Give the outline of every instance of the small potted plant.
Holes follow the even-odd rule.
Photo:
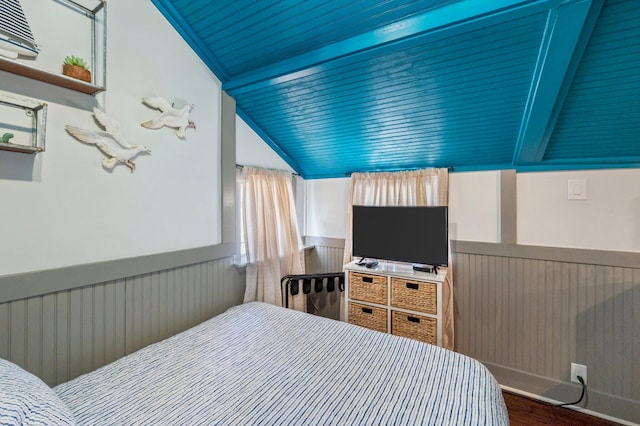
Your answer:
[[[91,73],[88,65],[85,60],[79,57],[73,55],[65,57],[63,65],[63,74],[67,76],[91,83]]]

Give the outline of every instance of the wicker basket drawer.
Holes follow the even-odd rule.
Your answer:
[[[348,290],[350,299],[358,300],[386,305],[388,298],[388,294],[387,277],[383,276],[363,274],[354,272],[349,272],[349,286]]]
[[[392,334],[409,338],[436,345],[437,343],[437,320],[432,318],[409,314],[397,311],[392,311],[391,329]]]
[[[414,281],[398,278],[392,278],[391,285],[391,305],[395,307],[422,312],[435,315],[437,312],[437,289],[436,284]]]
[[[387,332],[387,310],[385,309],[349,302],[349,310],[348,317],[349,323],[357,325],[381,332]]]

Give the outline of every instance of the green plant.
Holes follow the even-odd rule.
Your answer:
[[[65,65],[72,65],[81,67],[86,69],[89,70],[89,66],[86,62],[85,60],[80,57],[77,57],[73,55],[71,55],[65,57],[64,62]]]
[[[11,133],[4,133],[1,138],[1,142],[4,143],[10,143],[9,140],[15,136]]]

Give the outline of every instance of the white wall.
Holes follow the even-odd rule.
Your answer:
[[[451,238],[464,240],[496,242],[498,238],[499,192],[499,172],[450,173],[450,189],[449,224]],[[347,210],[350,186],[350,178],[338,178],[306,181],[307,211],[307,224],[306,235],[334,238],[345,238],[347,226]]]
[[[236,162],[241,165],[246,165],[281,170],[294,171],[270,146],[265,143],[262,138],[253,131],[240,117],[236,116]]]
[[[220,175],[218,166],[220,157],[220,83],[150,2],[115,1],[108,4],[108,24],[107,91],[94,97],[0,71],[0,90],[43,100],[49,104],[45,152],[35,156],[0,151],[0,276],[18,273],[217,244],[220,239]],[[137,157],[135,174],[121,164],[110,173],[101,167],[102,154],[94,147],[82,144],[67,134],[64,129],[65,124],[92,129],[96,127],[90,110],[97,105],[116,120],[131,143],[147,145],[152,151],[151,155]],[[140,103],[142,96],[162,96],[180,106],[187,102],[196,104],[191,116],[198,130],[188,129],[186,140],[179,140],[171,129],[147,130],[139,125],[158,113]],[[48,16],[46,22],[60,31],[65,25],[54,16]],[[41,40],[43,50],[47,49],[47,40]]]
[[[305,182],[306,194],[306,235],[311,236],[331,238],[346,238],[348,205],[351,178],[336,178],[333,179],[309,180]]]
[[[640,169],[541,173],[522,173],[517,175],[518,207],[518,240],[519,244],[580,248],[595,248],[605,250],[640,252]],[[585,179],[587,184],[587,200],[567,200],[568,179]]]
[[[572,172],[517,173],[517,244],[636,252],[640,251],[640,169],[625,169]],[[453,239],[465,241],[499,242],[500,218],[500,174],[496,171],[481,172],[455,172],[450,174],[449,215],[450,234]],[[346,210],[348,200],[349,178],[307,181],[307,235],[336,238],[345,238],[346,229]],[[587,201],[567,201],[567,183],[569,179],[587,179]]]
[[[498,242],[500,225],[500,174],[496,171],[487,171],[485,172],[457,172],[449,174],[449,229],[450,239],[466,241]]]

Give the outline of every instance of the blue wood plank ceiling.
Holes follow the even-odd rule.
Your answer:
[[[151,0],[223,83],[223,89],[236,100],[239,115],[305,179],[341,177],[355,171],[401,170],[428,167],[453,167],[457,170],[483,170],[488,169],[551,170],[640,166],[640,0],[488,0],[410,1],[388,0],[351,1],[337,0],[275,1]]]

